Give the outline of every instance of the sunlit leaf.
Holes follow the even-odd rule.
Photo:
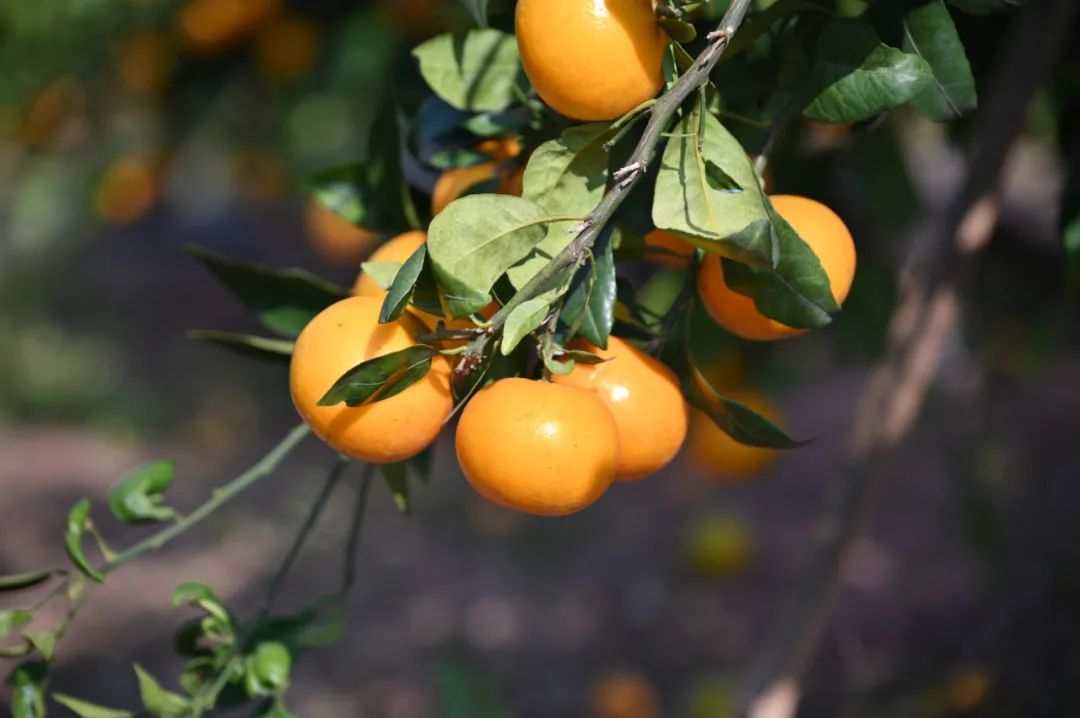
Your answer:
[[[13,718],[46,718],[45,695],[48,682],[48,664],[41,661],[36,661],[19,665],[8,678],[8,683],[12,688],[10,700]]]
[[[31,612],[22,610],[10,610],[0,609],[0,641],[4,640],[8,635],[18,631],[33,620],[33,615]]]
[[[108,501],[111,510],[118,519],[126,523],[158,522],[167,520],[176,516],[175,510],[164,505],[164,493],[171,484],[175,476],[175,466],[172,461],[165,460],[151,463],[135,469],[126,476],[109,492]]]
[[[413,54],[419,61],[421,74],[434,92],[445,101],[457,109],[479,112],[504,110],[515,99],[515,87],[522,85],[524,77],[520,62],[516,40],[513,36],[493,29],[475,29],[462,34],[444,34],[428,40],[413,50]]]
[[[52,698],[81,718],[134,718],[135,714],[129,711],[110,708],[91,703],[65,694],[53,693]]]
[[[69,512],[65,537],[65,547],[70,558],[77,568],[90,578],[98,582],[103,582],[105,576],[92,565],[84,553],[83,540],[88,528],[90,520],[91,503],[89,499],[82,499]]]
[[[550,299],[538,297],[526,301],[516,307],[507,318],[501,341],[501,353],[505,356],[513,352],[522,340],[542,324],[550,309]]]
[[[19,591],[35,587],[45,582],[53,575],[53,571],[38,571],[4,576],[0,576],[0,593]]]
[[[163,688],[157,680],[140,666],[135,663],[134,668],[139,683],[140,699],[143,705],[151,714],[165,718],[179,718],[187,714],[189,703],[184,697]]]

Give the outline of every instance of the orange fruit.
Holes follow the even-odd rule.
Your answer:
[[[318,402],[343,374],[364,361],[415,345],[414,334],[424,328],[409,314],[387,324],[378,323],[382,302],[372,297],[351,297],[334,304],[317,315],[298,336],[290,367],[290,391],[296,409],[315,434],[335,450],[357,461],[377,463],[396,463],[415,456],[436,440],[452,408],[449,365],[443,356],[435,356],[430,372],[423,379],[390,398],[363,406],[351,407],[343,404],[327,407],[318,406]]]
[[[376,11],[388,24],[410,38],[421,39],[433,36],[448,29],[450,19],[447,15],[447,5],[444,0],[376,0]]]
[[[778,450],[750,446],[737,442],[721,429],[705,413],[694,411],[692,417],[689,438],[690,455],[698,466],[724,480],[737,481],[754,477],[768,469],[780,456]],[[729,392],[726,397],[743,404],[776,423],[780,420],[779,410],[766,398],[756,392]]]
[[[206,53],[217,52],[226,48],[248,35],[262,23],[276,13],[282,4],[282,0],[189,0],[181,10],[178,17],[179,30],[186,44],[193,50]]]
[[[649,253],[647,257],[656,263],[668,266],[679,267],[686,265],[694,251],[694,246],[688,242],[667,231],[659,229],[654,229],[646,235],[644,240],[647,247],[667,250],[662,252]]]
[[[856,267],[856,251],[852,236],[842,220],[828,207],[814,200],[794,195],[778,195],[770,198],[776,211],[793,227],[816,254],[829,278],[833,295],[838,305],[843,303],[850,291]],[[725,281],[721,259],[718,255],[710,254],[703,264],[698,278],[700,295],[712,319],[732,333],[745,339],[762,341],[777,340],[801,334],[806,330],[790,327],[765,316],[758,311],[752,299],[729,288]]]
[[[118,159],[108,168],[98,184],[95,196],[95,209],[99,217],[104,221],[116,224],[125,224],[133,222],[147,213],[157,201],[159,192],[158,173],[154,162],[144,157],[130,156]]]
[[[292,13],[281,13],[265,24],[260,30],[255,39],[254,49],[257,67],[263,76],[272,81],[287,82],[303,77],[311,71],[318,60],[320,40],[318,27],[310,20]]]
[[[176,54],[173,40],[164,33],[152,30],[144,30],[135,33],[126,39],[120,47],[118,61],[120,77],[125,86],[135,92],[148,95],[160,93],[168,83],[172,75],[176,59]]]
[[[86,111],[86,93],[79,81],[73,75],[61,75],[45,86],[33,101],[25,117],[22,130],[23,138],[27,145],[36,147],[50,145],[73,123],[85,117]]]
[[[662,63],[669,39],[657,22],[653,0],[519,0],[516,7],[515,28],[523,66],[532,84],[544,101],[559,113],[578,120],[595,121],[615,119],[655,96],[663,86]]]
[[[502,180],[494,191],[500,194],[521,196],[524,168],[518,167],[511,170],[506,163],[520,153],[520,145],[515,138],[498,138],[483,141],[477,145],[476,149],[492,157],[493,161],[469,167],[452,168],[442,173],[436,182],[432,195],[432,216],[437,215],[448,205],[476,185],[501,178]]]
[[[595,718],[658,718],[661,714],[659,696],[654,686],[644,677],[635,673],[625,672],[613,672],[601,677],[594,685],[591,698],[592,708],[591,715]]]
[[[354,266],[367,256],[381,235],[376,232],[354,225],[313,198],[308,203],[305,216],[309,239],[317,251],[329,260],[342,265]],[[364,280],[368,283],[375,284],[370,279],[362,277],[357,282]],[[367,296],[376,296],[363,292],[355,292]]]
[[[618,451],[617,427],[611,413],[595,394],[575,387],[519,378],[507,378],[489,385],[475,395],[462,413],[456,436],[457,457],[466,478],[481,495],[498,504],[527,513],[545,516],[561,516],[574,513],[593,503],[607,490],[615,475]]]
[[[621,339],[611,336],[607,350],[595,348],[583,343],[575,344],[609,361],[593,365],[577,364],[569,375],[552,377],[555,384],[579,387],[596,394],[612,413],[618,430],[619,446],[617,477],[621,479],[637,479],[653,474],[669,463],[679,451],[687,435],[688,410],[675,374],[662,363]]]

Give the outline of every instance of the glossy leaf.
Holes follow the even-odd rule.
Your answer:
[[[13,592],[32,588],[45,582],[53,575],[53,571],[38,571],[4,576],[0,576],[0,593],[7,592]]]
[[[815,60],[808,83],[810,100],[803,113],[810,118],[835,123],[860,121],[913,100],[931,83],[934,74],[927,62],[920,57],[882,44],[869,24],[861,20],[840,19],[830,21],[818,42]]]
[[[9,635],[18,631],[33,620],[33,615],[31,612],[22,610],[10,610],[0,609],[0,641],[2,641]]]
[[[435,274],[451,312],[459,317],[478,312],[490,302],[490,292],[496,281],[511,267],[526,258],[545,236],[550,214],[534,202],[522,198],[498,195],[474,195],[461,198],[453,202],[431,222],[428,238],[428,252]]]
[[[679,43],[688,43],[693,41],[697,36],[697,31],[693,24],[685,21],[673,18],[664,17],[659,19],[659,24],[673,41]]]
[[[603,198],[609,175],[609,155],[602,145],[610,135],[610,125],[606,123],[592,123],[565,130],[558,139],[546,142],[536,149],[530,158],[523,177],[523,198],[530,200],[553,216],[585,218]],[[567,232],[577,221],[553,222],[545,228],[545,236],[525,258],[509,270],[508,274],[515,287],[520,288],[556,254],[572,241],[573,235]]]
[[[164,460],[147,464],[132,471],[109,492],[108,501],[111,510],[118,519],[126,523],[136,523],[165,521],[176,516],[175,510],[164,505],[164,493],[175,478],[175,466],[172,461]]]
[[[140,666],[136,664],[134,668],[139,684],[140,697],[142,704],[151,714],[164,718],[179,718],[188,712],[188,702],[184,697],[163,688],[157,680]]]
[[[453,107],[462,110],[480,112],[504,110],[515,98],[514,88],[524,80],[516,41],[513,36],[493,29],[479,29],[460,34],[444,34],[428,40],[413,50],[413,54],[419,61],[421,75],[436,94]]]
[[[295,268],[291,269],[275,270],[227,258],[200,247],[189,245],[186,250],[209,270],[236,295],[238,299],[254,312],[260,321],[271,330],[285,337],[295,338],[311,319],[328,306],[348,296],[348,292],[342,288],[322,280],[305,270]]]
[[[175,609],[185,604],[200,608],[220,623],[223,628],[231,631],[233,624],[233,620],[231,615],[214,591],[204,584],[195,582],[188,582],[182,584],[175,589],[171,597],[171,603]]]
[[[8,683],[12,688],[10,699],[13,718],[46,718],[45,695],[48,682],[48,666],[46,662],[36,661],[19,665],[8,678]]]
[[[105,576],[92,565],[84,553],[83,540],[90,522],[91,503],[89,499],[82,499],[70,511],[67,520],[67,527],[65,535],[65,547],[70,558],[77,568],[90,578],[98,582],[104,581]]]
[[[91,703],[65,694],[53,693],[52,698],[80,718],[134,718],[135,714],[129,711],[110,708]]]
[[[912,99],[912,104],[930,119],[941,122],[951,120],[976,107],[977,99],[975,84],[965,50],[949,12],[942,0],[913,0],[903,14],[903,50],[918,55],[926,61],[932,72],[932,81]]]
[[[247,657],[246,663],[245,686],[250,697],[257,697],[270,695],[283,689],[288,684],[292,666],[292,657],[287,647],[279,641],[262,642],[251,655]]]
[[[381,261],[371,261],[361,263],[362,273],[370,278],[383,290],[389,290],[402,266],[401,262]]]
[[[354,407],[376,402],[392,397],[424,378],[431,368],[432,358],[438,354],[437,349],[424,345],[415,345],[408,348],[370,359],[353,368],[340,377],[319,402],[319,406],[333,406],[344,402],[349,406]]]
[[[571,283],[569,292],[564,303],[560,319],[564,325],[570,328],[575,336],[580,336],[594,346],[606,349],[609,336],[614,325],[617,293],[616,275],[611,232],[605,232],[593,247],[593,259],[585,266],[579,269]]]
[[[295,347],[293,341],[215,330],[192,330],[187,333],[188,339],[210,343],[241,356],[266,361],[281,363],[288,363]]]
[[[550,299],[543,297],[539,297],[525,301],[514,309],[507,318],[504,328],[500,346],[500,350],[503,356],[510,355],[522,340],[541,325],[550,311]]]
[[[425,266],[427,255],[427,245],[423,242],[403,264],[396,274],[385,299],[380,314],[380,322],[385,323],[398,319],[408,306],[413,296],[417,282]]]

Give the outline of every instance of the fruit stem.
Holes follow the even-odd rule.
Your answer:
[[[469,348],[468,353],[478,357],[483,354],[486,344],[499,333],[512,312],[523,303],[539,295],[558,277],[568,271],[573,272],[587,258],[592,247],[608,223],[652,162],[658,145],[675,114],[684,101],[708,81],[709,77],[746,15],[751,0],[733,0],[719,27],[708,36],[709,43],[696,59],[692,67],[652,104],[650,117],[636,148],[625,166],[614,175],[618,180],[592,212],[586,217],[574,239],[518,291],[490,320],[489,333],[478,338]]]

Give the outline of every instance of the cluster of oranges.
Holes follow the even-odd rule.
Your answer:
[[[722,465],[735,474],[754,474],[772,458],[769,452],[738,445],[703,415],[692,416],[682,394],[678,377],[667,367],[625,340],[613,336],[604,349],[577,342],[573,348],[596,354],[600,363],[578,363],[569,374],[545,380],[506,377],[482,387],[466,404],[456,430],[456,451],[463,473],[480,494],[499,504],[536,515],[558,516],[573,513],[596,501],[616,479],[633,480],[655,473],[677,456],[693,424],[692,442],[707,464]],[[318,406],[318,402],[338,377],[364,361],[414,345],[418,334],[435,326],[441,318],[413,309],[386,325],[377,321],[386,291],[362,273],[350,297],[328,308],[309,324],[297,341],[291,368],[291,391],[296,408],[316,433],[334,449],[359,461],[385,463],[407,460],[433,443],[453,410],[450,361],[440,354],[423,380],[380,402],[361,406]],[[648,0],[518,0],[515,24],[523,65],[539,95],[556,110],[577,120],[611,120],[655,96],[663,86],[662,59],[668,43]],[[855,250],[849,230],[828,207],[804,197],[780,195],[770,198],[776,211],[788,221],[819,257],[838,304],[847,297],[855,270]],[[752,300],[728,287],[720,257],[711,253],[701,266],[698,281],[700,298],[714,320],[733,334],[751,340],[775,340],[801,333],[760,313]],[[487,141],[479,147],[491,161],[445,172],[434,187],[431,209],[433,216],[474,185],[492,180],[502,194],[521,194],[520,146],[512,139]],[[347,259],[367,253],[376,236],[318,208],[310,210],[309,225],[325,238],[332,235],[328,253]],[[677,236],[656,229],[646,239],[661,263],[686,264],[693,247]],[[427,239],[422,231],[394,237],[371,256],[372,261],[402,263]],[[735,397],[769,417],[776,412],[752,395]],[[470,328],[470,320],[452,320],[449,328]]]

